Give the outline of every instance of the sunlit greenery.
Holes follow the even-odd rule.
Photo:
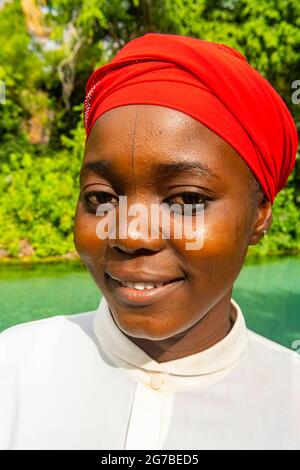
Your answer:
[[[93,69],[109,60],[118,49],[131,39],[150,31],[182,34],[225,43],[239,49],[247,58],[276,88],[288,104],[299,127],[300,121],[300,105],[292,105],[292,82],[300,79],[300,0],[147,0],[82,0],[22,1],[12,0],[0,5],[0,80],[6,84],[6,100],[0,107],[0,258],[43,259],[54,256],[71,256],[74,251],[72,231],[78,188],[78,177],[84,142],[84,133],[82,123],[82,105],[86,81]],[[274,206],[273,224],[270,232],[258,245],[249,249],[250,254],[271,254],[291,252],[300,252],[300,166],[299,159],[285,189],[279,193]],[[35,9],[35,15],[28,15],[28,6]]]

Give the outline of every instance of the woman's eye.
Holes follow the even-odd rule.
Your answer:
[[[189,205],[189,207],[185,208],[185,213],[190,212],[194,213],[206,207],[208,203],[209,198],[201,195],[195,192],[184,192],[182,193],[165,199],[165,202],[170,205],[175,204],[180,206]],[[177,208],[174,208],[175,213]]]
[[[92,209],[96,210],[99,205],[102,204],[109,203],[114,204],[118,203],[118,197],[106,192],[98,191],[93,191],[86,193],[83,195],[83,199],[85,204],[88,209]]]

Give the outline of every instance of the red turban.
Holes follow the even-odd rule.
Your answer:
[[[242,54],[226,45],[184,36],[154,33],[149,33],[127,43],[109,63],[95,70],[87,82],[84,112],[85,126],[87,137],[99,116],[109,110],[123,105],[136,104],[148,104],[164,106],[183,112],[197,120],[217,134],[235,149],[250,168],[260,183],[268,199],[273,203],[276,194],[284,187],[295,164],[298,140],[296,128],[293,119],[284,102],[271,85],[250,65]]]

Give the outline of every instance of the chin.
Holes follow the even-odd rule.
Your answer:
[[[119,315],[114,315],[114,319],[121,331],[125,334],[134,338],[147,340],[154,341],[164,340],[172,337],[178,333],[178,329],[170,329],[170,323],[167,319],[163,320],[156,317],[147,316],[143,313],[139,316],[137,312],[131,313],[133,314],[127,313]]]

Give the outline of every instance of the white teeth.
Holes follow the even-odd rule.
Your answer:
[[[149,290],[154,288],[156,286],[152,283],[149,283],[145,285],[146,289]]]
[[[134,283],[133,287],[136,289],[141,290],[145,289],[146,288],[146,284],[142,283]]]
[[[138,282],[122,281],[112,276],[110,276],[114,279],[120,282],[123,286],[131,288],[134,288],[138,290],[150,290],[155,288],[159,288],[163,286],[165,284],[162,282],[158,283],[148,282]]]
[[[126,287],[134,288],[138,290],[150,290],[155,288],[160,287],[164,284],[163,283],[159,283],[155,284],[151,282],[147,283],[140,282],[136,283],[130,282],[121,281],[121,284]]]

